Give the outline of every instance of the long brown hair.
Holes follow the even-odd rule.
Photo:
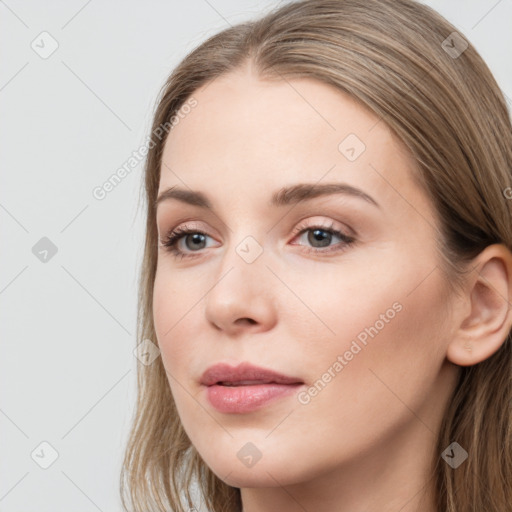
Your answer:
[[[419,179],[440,217],[443,267],[452,284],[460,284],[465,264],[490,244],[500,243],[512,250],[512,202],[504,192],[512,185],[512,127],[505,99],[487,65],[468,41],[445,19],[429,7],[412,0],[307,0],[285,4],[255,21],[238,24],[211,37],[188,54],[171,74],[161,91],[154,116],[153,133],[162,133],[162,125],[167,128],[196,90],[216,78],[251,62],[262,80],[282,80],[304,76],[329,84],[348,94],[380,117],[401,139],[418,163]],[[440,512],[506,512],[512,505],[512,368],[512,339],[510,334],[495,355],[474,366],[460,368],[460,377],[443,419],[436,452],[432,456],[437,508]],[[204,464],[182,427],[160,357],[150,365],[138,365],[138,398],[120,480],[123,507],[133,511],[163,510],[184,511],[182,496],[191,508],[199,506],[194,501],[194,484],[210,512],[240,512],[241,506],[240,490],[224,483]],[[152,300],[157,258],[157,234],[154,205],[159,185],[161,157],[166,137],[159,135],[147,154],[144,188],[147,216],[145,247],[140,277],[137,343],[145,339],[157,341],[153,325]],[[454,471],[439,455],[455,440],[470,454],[468,460]]]

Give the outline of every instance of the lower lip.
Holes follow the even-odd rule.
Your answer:
[[[292,384],[288,385],[271,383],[273,384],[267,384],[232,386],[212,385],[207,387],[207,396],[209,401],[214,408],[223,413],[244,413],[254,411],[273,400],[295,393],[302,384]]]

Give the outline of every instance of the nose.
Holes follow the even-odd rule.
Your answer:
[[[262,255],[254,261],[250,262],[243,259],[234,249],[230,249],[230,254],[226,254],[219,266],[219,270],[210,286],[210,290],[205,297],[205,313],[207,321],[217,329],[221,330],[230,335],[235,335],[249,329],[253,332],[261,332],[272,328],[276,322],[276,298],[274,294],[276,288],[275,277],[265,264],[265,260]]]

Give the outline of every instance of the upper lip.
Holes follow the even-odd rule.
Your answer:
[[[246,362],[244,362],[235,367],[229,365],[225,363],[216,364],[208,368],[202,375],[200,383],[207,386],[219,383],[230,383],[235,384],[247,381],[254,381],[263,384],[269,383],[288,384],[293,384],[304,383],[301,379],[280,374],[275,371],[261,367],[258,367]]]

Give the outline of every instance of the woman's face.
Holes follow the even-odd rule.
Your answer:
[[[396,460],[401,452],[405,472],[430,452],[454,377],[453,367],[446,362],[446,348],[454,329],[450,322],[450,296],[439,267],[435,243],[437,221],[430,201],[412,178],[414,162],[384,123],[338,90],[314,80],[301,79],[279,82],[263,82],[250,73],[242,71],[221,77],[193,94],[198,104],[170,131],[163,154],[159,195],[171,188],[204,194],[210,207],[168,197],[159,202],[156,221],[162,242],[171,230],[186,226],[193,234],[179,238],[175,247],[184,254],[176,257],[168,248],[160,246],[154,290],[154,320],[158,344],[183,427],[202,458],[219,478],[236,487],[276,486],[304,482],[336,470],[354,468],[371,454],[371,471]],[[289,376],[303,384],[274,386],[269,384],[209,387],[200,383],[204,371],[219,362],[234,366],[245,362]],[[303,183],[321,188],[329,184],[351,187],[326,195],[280,194],[281,201],[272,201],[275,194]],[[274,398],[260,403],[254,396],[268,391]],[[217,409],[208,398],[216,394],[221,404]],[[236,401],[239,394],[247,392],[248,401]]]

